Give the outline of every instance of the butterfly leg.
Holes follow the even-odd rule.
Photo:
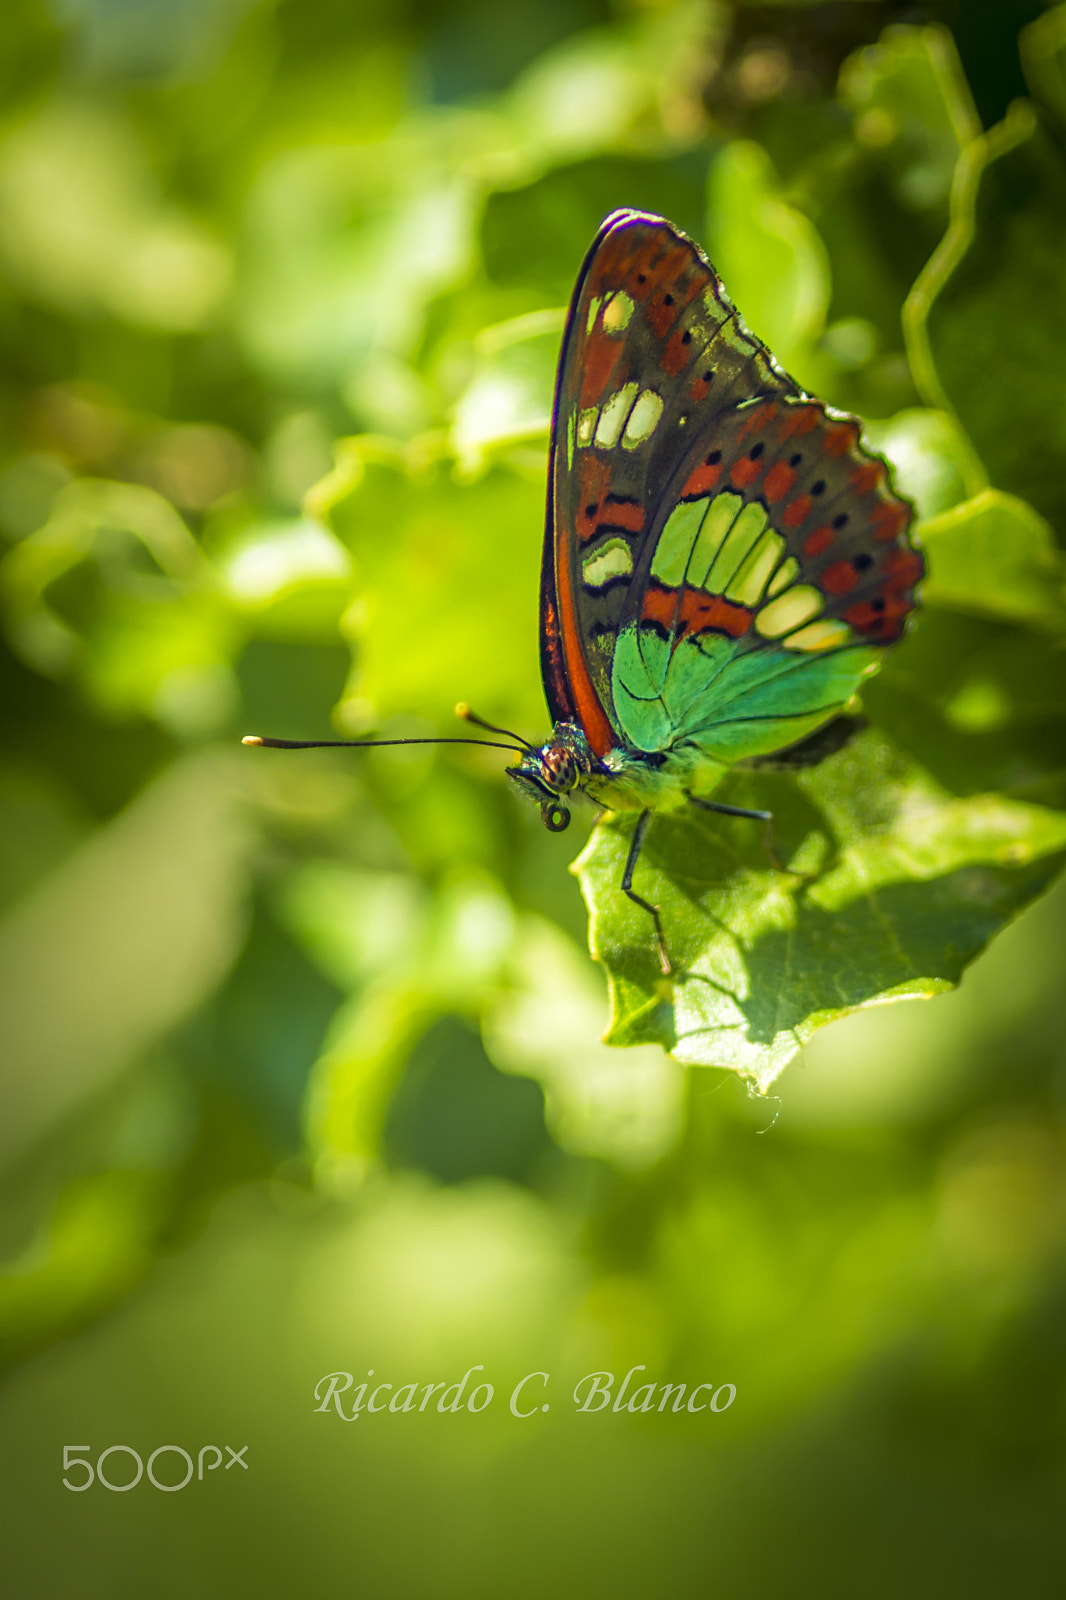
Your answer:
[[[773,834],[773,816],[769,811],[742,808],[688,794],[688,799],[700,808],[726,815],[740,817],[763,822],[766,826],[766,846],[774,866],[780,871],[784,870],[777,857]]]
[[[632,881],[635,869],[653,817],[652,810],[645,810],[639,817],[631,842],[621,883],[621,888],[628,898],[647,912],[653,918],[662,971],[668,978],[674,970],[667,948],[658,908],[643,898],[632,889]]]

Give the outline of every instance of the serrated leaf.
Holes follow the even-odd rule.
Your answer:
[[[728,803],[765,806],[775,812],[776,869],[756,824],[693,812],[656,818],[633,882],[637,892],[660,908],[675,975],[662,978],[648,914],[622,896],[620,884],[635,819],[621,816],[600,823],[574,866],[590,909],[592,951],[609,972],[612,1007],[607,1043],[659,1043],[682,1062],[739,1071],[765,1090],[812,1033],[838,1017],[884,999],[931,995],[956,983],[967,965],[1010,918],[1049,883],[1065,859],[1066,817],[1048,809],[987,795],[955,798],[878,731],[869,730],[836,756],[802,776],[737,776],[721,794]]]

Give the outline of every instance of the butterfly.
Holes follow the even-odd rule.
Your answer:
[[[904,630],[925,565],[909,534],[913,507],[895,492],[886,463],[862,447],[859,422],[807,395],[744,324],[710,263],[697,245],[662,217],[621,209],[606,217],[583,262],[568,312],[555,389],[540,600],[542,678],[553,729],[546,743],[537,746],[458,707],[459,715],[514,742],[520,758],[506,773],[539,804],[546,827],[561,832],[571,821],[565,797],[580,790],[606,809],[638,812],[620,889],[652,917],[664,973],[672,967],[658,910],[632,884],[654,814],[691,806],[768,822],[770,814],[717,802],[707,794],[731,767],[803,749],[838,717]],[[292,747],[295,741],[245,740]]]

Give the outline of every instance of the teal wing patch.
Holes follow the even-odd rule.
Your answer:
[[[880,652],[874,647],[857,645],[813,656],[797,656],[778,646],[752,652],[739,652],[735,642],[724,638],[684,639],[675,649],[656,635],[630,627],[620,637],[615,654],[613,686],[618,717],[629,738],[640,749],[665,750],[683,743],[696,746],[709,760],[728,765],[777,750],[802,739],[843,711],[864,678],[877,668]]]

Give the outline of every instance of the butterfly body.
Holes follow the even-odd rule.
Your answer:
[[[630,747],[613,747],[601,758],[594,753],[580,728],[573,723],[559,722],[545,745],[531,750],[508,772],[541,806],[548,826],[559,832],[569,823],[561,820],[565,807],[558,807],[559,797],[578,789],[609,810],[679,810],[690,802],[694,788],[705,794],[728,770],[709,761],[693,744],[682,744],[669,751],[644,751]],[[550,821],[548,813],[554,810],[560,821]]]
[[[911,506],[894,492],[886,464],[863,449],[858,421],[806,395],[745,327],[713,269],[696,246],[663,218],[622,210],[605,219],[578,277],[564,337],[556,388],[541,592],[542,677],[555,730],[543,747],[531,748],[508,773],[540,803],[545,822],[558,832],[570,819],[560,797],[581,788],[603,807],[641,811],[623,887],[643,906],[629,885],[651,814],[697,802],[732,811],[704,798],[729,768],[800,744],[841,714],[904,628],[924,566],[909,537]]]

